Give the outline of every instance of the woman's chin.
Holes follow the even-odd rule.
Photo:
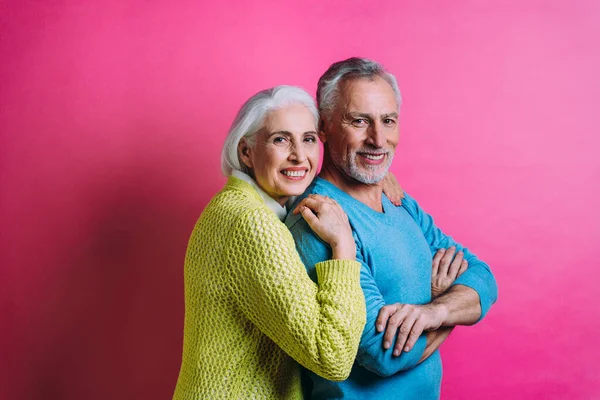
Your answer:
[[[310,182],[303,182],[302,184],[298,184],[291,187],[287,190],[288,194],[285,196],[299,196],[303,194],[309,186]]]
[[[305,187],[303,190],[295,190],[287,192],[284,196],[287,197],[297,197],[303,194],[306,189]]]

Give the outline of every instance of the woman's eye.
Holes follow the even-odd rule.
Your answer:
[[[305,141],[312,143],[316,142],[316,137],[312,136],[307,136],[306,138],[305,136]]]
[[[281,137],[276,137],[273,139],[273,143],[277,144],[284,143],[285,143],[286,139],[287,138]]]
[[[353,125],[358,126],[365,126],[367,123],[366,119],[359,118],[361,119],[354,119],[352,122]]]

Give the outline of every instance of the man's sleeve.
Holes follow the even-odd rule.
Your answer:
[[[369,267],[364,261],[361,255],[362,253],[359,242],[355,235],[355,241],[357,245],[357,259],[361,264],[360,279],[366,305],[366,322],[360,342],[356,362],[363,367],[381,376],[385,377],[414,367],[418,364],[426,346],[426,334],[421,335],[412,350],[408,352],[402,352],[400,356],[393,356],[393,346],[387,350],[383,348],[383,340],[384,332],[378,333],[375,326],[379,311],[385,304],[384,300],[376,284]],[[286,222],[294,238],[300,256],[312,279],[316,279],[316,275],[312,265],[331,258],[331,248],[317,236],[313,232],[303,218],[289,217]]]
[[[466,271],[454,281],[453,285],[463,285],[474,289],[479,295],[481,310],[480,320],[486,315],[492,304],[496,302],[498,293],[496,281],[488,265],[484,262],[478,259],[471,251],[442,232],[435,224],[433,219],[430,215],[423,211],[416,201],[412,197],[405,193],[405,197],[402,201],[402,205],[411,215],[416,222],[420,227],[430,247],[432,254],[441,248],[447,248],[451,246],[456,246],[457,251],[462,250],[464,253],[464,257],[469,263]]]

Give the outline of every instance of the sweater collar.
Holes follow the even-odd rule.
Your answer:
[[[287,214],[287,210],[286,206],[282,206],[265,192],[259,186],[255,180],[248,175],[241,171],[233,170],[232,175],[233,176],[248,183],[253,187],[263,200],[266,206],[274,212],[281,221],[283,221]]]

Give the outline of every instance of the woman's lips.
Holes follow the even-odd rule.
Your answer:
[[[294,180],[302,180],[307,175],[308,169],[306,168],[293,167],[291,168],[287,168],[281,171],[282,175],[284,175],[287,179]]]

